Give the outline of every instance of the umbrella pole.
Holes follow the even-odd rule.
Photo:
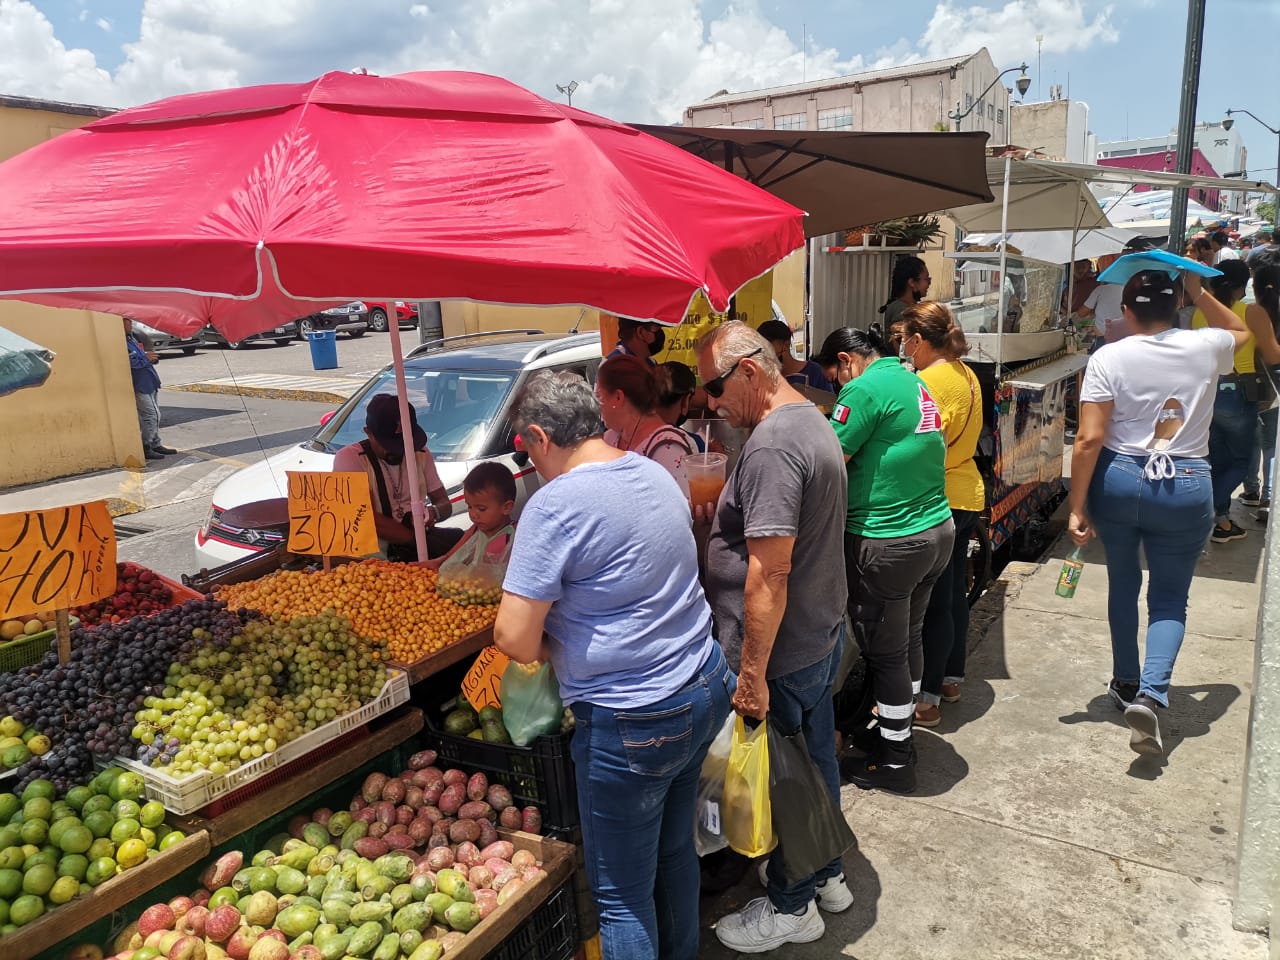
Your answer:
[[[1011,157],[1006,153],[1005,161],[1002,203],[1000,257],[1000,292],[998,304],[996,354],[996,378],[1001,378],[1003,366],[1003,341],[1006,307],[1005,287],[1007,280],[1008,211],[1011,170]]]
[[[424,561],[428,558],[426,541],[424,501],[413,443],[412,425],[409,414],[403,352],[400,337],[399,322],[392,322],[389,330],[396,384],[402,437],[406,439],[406,463],[412,457],[412,467],[408,471],[408,477],[416,547],[419,560]]]
[[[1083,192],[1084,188],[1082,183],[1078,183],[1078,201],[1082,209],[1080,214],[1073,221],[1072,237],[1068,267],[1068,284],[1066,306],[1066,322],[1073,325],[1071,318],[1073,312],[1074,296],[1074,265],[1076,261],[1076,253],[1080,220],[1083,210]]]

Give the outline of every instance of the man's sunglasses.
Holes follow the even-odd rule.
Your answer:
[[[726,381],[738,368],[742,360],[761,354],[763,348],[758,348],[752,352],[741,357],[724,373],[703,384],[703,388],[710,397],[718,399],[723,395]]]

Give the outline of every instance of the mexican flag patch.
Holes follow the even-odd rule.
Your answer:
[[[841,404],[836,404],[831,415],[832,420],[841,424],[846,424],[850,413],[850,408]]]

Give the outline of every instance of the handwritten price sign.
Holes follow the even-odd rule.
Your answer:
[[[378,552],[379,547],[368,483],[365,473],[345,472],[288,471],[288,500],[289,522],[288,549],[294,553],[324,556],[362,556]]]
[[[45,610],[64,609],[112,595],[116,588],[116,540],[113,524],[105,502],[95,502],[75,506],[0,515],[0,619],[22,616]]]
[[[500,707],[501,678],[509,662],[509,658],[495,647],[491,645],[481,651],[461,683],[461,690],[474,708],[478,711],[487,706]]]

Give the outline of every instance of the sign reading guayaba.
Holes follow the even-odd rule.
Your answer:
[[[288,471],[288,496],[289,530],[287,547],[291,552],[308,555],[356,557],[376,553],[379,547],[367,476],[359,472]]]
[[[25,616],[41,611],[63,609],[95,601],[113,594],[116,588],[116,539],[112,520],[105,502],[96,501],[80,505],[0,515],[0,619]]]

